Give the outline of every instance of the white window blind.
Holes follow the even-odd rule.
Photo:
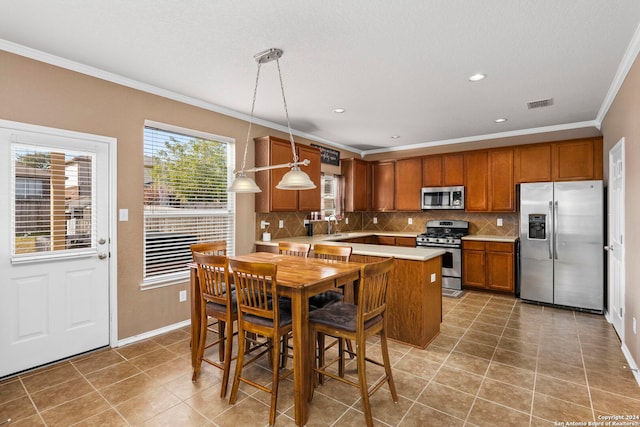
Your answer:
[[[169,126],[147,125],[144,130],[144,238],[145,262],[143,287],[166,284],[174,280],[183,279],[189,274],[187,263],[191,261],[190,245],[199,242],[227,240],[227,254],[233,254],[235,223],[234,195],[227,192],[232,174],[234,160],[233,140],[226,138]]]
[[[342,183],[341,176],[323,173],[321,177],[322,192],[321,205],[322,215],[326,218],[331,215],[335,215],[339,220],[342,216],[343,211],[342,200]]]
[[[22,144],[12,144],[11,164],[12,170],[11,214],[12,222],[12,263],[37,261],[47,258],[63,256],[72,256],[87,252],[95,252],[96,237],[95,204],[95,154],[61,149],[53,149]]]

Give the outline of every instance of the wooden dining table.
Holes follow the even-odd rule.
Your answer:
[[[312,387],[313,341],[310,336],[308,327],[309,313],[308,299],[312,296],[334,288],[359,282],[362,263],[326,260],[313,258],[307,258],[263,252],[257,252],[244,255],[230,256],[230,259],[252,262],[268,262],[277,264],[278,294],[291,298],[292,323],[295,424],[303,427],[308,421],[308,403]],[[192,365],[196,364],[196,351],[200,333],[200,299],[192,296],[199,295],[199,283],[195,266],[191,264],[191,299]]]

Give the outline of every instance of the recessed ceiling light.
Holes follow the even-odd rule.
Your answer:
[[[499,118],[494,120],[495,123],[502,123],[507,121],[509,119],[505,118]]]
[[[392,134],[391,139],[398,139],[401,137],[398,135],[393,135]]]
[[[334,113],[344,113],[346,110],[343,108],[336,108],[332,110]]]
[[[473,75],[468,78],[470,82],[471,81],[474,82],[482,80],[486,78],[486,75],[484,74],[478,73]]]

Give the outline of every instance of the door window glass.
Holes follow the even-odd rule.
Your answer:
[[[21,258],[32,258],[36,254],[46,255],[60,251],[75,252],[95,248],[96,237],[95,214],[95,154],[90,153],[57,149],[45,149],[15,143],[12,147],[12,255],[15,261]]]

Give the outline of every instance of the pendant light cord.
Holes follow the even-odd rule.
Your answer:
[[[247,153],[254,115],[254,111],[257,94],[257,91],[260,73],[262,63],[257,62],[257,70],[253,95],[249,124],[244,150],[243,159],[240,173],[244,174],[246,163]],[[286,105],[285,108],[286,111]]]
[[[276,59],[276,63],[280,82],[281,90],[283,101],[285,113],[291,146],[293,158],[293,163],[294,167],[298,167],[298,161],[299,159],[295,151],[295,145],[294,140],[292,134],[288,112],[287,104],[285,96],[284,86],[280,67],[279,63],[279,59]]]

